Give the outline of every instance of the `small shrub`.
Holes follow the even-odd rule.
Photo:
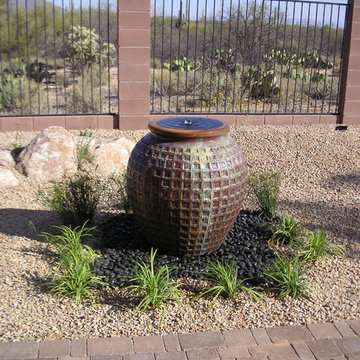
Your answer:
[[[297,242],[301,234],[301,223],[296,221],[294,217],[285,214],[282,218],[281,222],[278,228],[274,233],[270,241],[277,244],[284,244],[291,245]]]
[[[33,80],[38,83],[46,82],[47,83],[53,81],[55,76],[55,72],[49,72],[46,64],[42,62],[35,60],[36,61],[28,62],[25,67],[27,77],[32,79]]]
[[[126,171],[125,171],[120,175],[112,175],[111,179],[115,185],[115,193],[116,193],[115,197],[118,197],[116,196],[117,194],[120,198],[121,203],[126,214],[130,214],[133,212],[131,206],[128,196],[127,191],[127,186]],[[113,199],[114,195],[112,195]]]
[[[0,81],[0,111],[12,114],[31,114],[36,110],[40,115],[46,107],[46,97],[42,88],[34,81],[21,77],[15,78],[11,76],[5,76]]]
[[[77,159],[78,163],[78,169],[82,169],[85,164],[92,163],[94,159],[94,155],[91,150],[89,142],[84,142],[78,143],[76,146]]]
[[[216,262],[210,262],[208,266],[208,272],[204,279],[209,282],[210,286],[203,292],[194,298],[194,301],[201,297],[205,296],[209,296],[213,297],[213,298],[208,308],[210,308],[218,297],[222,296],[225,298],[235,299],[241,292],[246,292],[248,293],[257,300],[264,299],[261,295],[253,289],[244,285],[245,279],[238,279],[238,270],[234,262],[229,265],[227,264],[223,265],[218,261]]]
[[[266,266],[263,270],[265,276],[269,282],[272,290],[276,293],[278,298],[282,298],[288,295],[289,296],[294,298],[303,297],[309,295],[307,282],[303,278],[304,275],[301,263],[297,257],[292,258],[282,257],[277,253],[275,253],[276,258],[271,266]]]
[[[103,71],[100,82],[100,71],[102,70],[95,66],[93,69],[86,69],[83,71],[83,75],[73,86],[67,93],[68,95],[67,100],[68,104],[67,106],[69,110],[74,113],[101,113],[108,105],[107,92],[103,90],[100,94],[99,88],[107,83],[107,73]]]
[[[275,217],[278,198],[281,179],[280,174],[276,172],[270,172],[258,173],[254,172],[249,175],[248,180],[248,184],[255,196],[257,203],[261,210],[264,216],[271,217]]]
[[[302,255],[305,262],[314,262],[318,260],[326,258],[333,255],[343,255],[345,251],[344,247],[342,245],[332,244],[327,243],[327,232],[320,230],[314,232],[308,231],[307,233],[307,237],[305,240],[300,253]]]
[[[38,197],[39,201],[47,206],[58,214],[63,224],[75,227],[85,223],[85,221],[92,221],[101,196],[103,186],[99,180],[91,177],[85,173],[80,173],[70,177],[64,177],[59,180],[55,180],[51,181],[51,187],[48,191],[40,190],[38,193]]]
[[[173,300],[178,300],[178,285],[170,279],[170,273],[172,269],[169,269],[167,265],[163,266],[156,272],[154,268],[154,261],[157,250],[151,249],[150,260],[150,267],[140,258],[136,263],[132,273],[133,278],[129,280],[135,284],[133,284],[125,288],[128,292],[130,296],[140,299],[140,301],[137,307],[137,311],[144,312],[149,307],[161,308],[162,312],[162,316],[161,323],[167,315],[167,309],[166,302]]]
[[[91,236],[91,231],[95,228],[86,228],[85,224],[81,227],[72,228],[65,226],[60,226],[56,227],[61,233],[56,235],[45,233],[41,234],[47,238],[50,243],[54,245],[59,255],[58,265],[61,275],[53,279],[50,285],[50,292],[54,293],[61,297],[70,296],[75,296],[77,302],[82,303],[85,298],[89,298],[93,303],[95,300],[91,290],[98,285],[105,285],[101,277],[94,275],[93,266],[96,255],[93,249],[86,245],[82,245],[81,241],[83,238]]]

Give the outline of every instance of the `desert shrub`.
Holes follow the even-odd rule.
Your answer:
[[[295,298],[302,297],[309,295],[309,288],[308,284],[304,279],[304,271],[301,262],[298,257],[288,258],[290,257],[281,256],[277,253],[275,253],[276,258],[271,266],[266,266],[263,270],[265,276],[269,283],[271,288],[277,295],[277,297],[281,298],[288,296]]]
[[[103,186],[99,180],[85,173],[78,173],[71,177],[65,176],[59,180],[51,180],[49,189],[42,189],[38,191],[38,197],[39,201],[57,213],[62,223],[69,226],[79,226],[85,223],[86,221],[91,222],[94,216],[102,194]]]
[[[162,317],[161,322],[166,316],[168,311],[166,303],[171,300],[178,300],[178,285],[170,277],[170,272],[174,269],[169,269],[166,264],[156,271],[154,267],[154,262],[157,250],[151,249],[150,260],[150,267],[140,258],[136,263],[132,271],[132,278],[129,280],[134,284],[125,288],[130,296],[140,300],[136,310],[143,312],[149,307],[161,308],[162,312]]]
[[[58,265],[61,274],[53,279],[50,284],[50,292],[54,293],[61,297],[68,296],[75,296],[76,300],[81,304],[86,297],[92,301],[95,300],[91,290],[100,285],[105,285],[101,277],[97,276],[93,270],[93,267],[96,255],[93,249],[86,245],[82,245],[82,239],[91,236],[91,231],[95,228],[85,228],[86,223],[80,227],[73,228],[65,226],[55,227],[61,232],[57,235],[46,233],[41,234],[46,237],[51,244],[55,246],[59,256]]]
[[[248,178],[248,184],[252,191],[257,203],[261,210],[264,216],[273,217],[275,216],[280,189],[281,178],[279,173],[275,172],[251,172]]]
[[[77,69],[94,64],[100,64],[104,66],[112,65],[114,62],[113,55],[115,52],[115,48],[113,44],[101,41],[100,36],[96,34],[95,29],[89,29],[83,26],[75,25],[70,28],[67,40],[67,44],[69,51],[68,61],[76,67]]]
[[[23,77],[15,77],[8,75],[9,76],[2,77],[0,81],[0,111],[3,111],[7,113],[22,114],[31,114],[34,112],[42,113],[45,109],[47,105],[46,102],[46,97],[43,90],[35,81],[27,79]]]
[[[73,87],[73,88],[68,91],[68,109],[74,113],[101,113],[103,108],[108,106],[107,91],[99,91],[99,88],[107,83],[107,73],[103,70],[101,77],[100,74],[101,69],[95,67],[92,69],[85,69],[82,76]]]
[[[38,60],[34,60],[36,61],[28,62],[25,67],[26,71],[26,76],[31,79],[38,83],[47,82],[54,80],[55,72],[49,72],[46,63],[40,62]]]
[[[342,245],[334,244],[329,244],[327,241],[327,232],[320,230],[313,232],[308,230],[307,235],[300,251],[302,257],[305,262],[313,262],[324,259],[330,256],[336,255],[340,255],[344,254],[345,250]]]
[[[238,274],[238,270],[234,262],[232,262],[229,264],[223,264],[218,261],[215,262],[210,262],[207,269],[207,273],[204,278],[209,284],[208,288],[203,292],[194,298],[194,300],[204,296],[209,296],[213,298],[208,308],[210,308],[218,297],[222,296],[226,298],[234,299],[239,296],[240,293],[245,292],[249,294],[257,300],[264,299],[255,289],[245,286],[245,279],[239,279]]]

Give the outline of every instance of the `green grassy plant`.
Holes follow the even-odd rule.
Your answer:
[[[288,296],[295,298],[303,297],[309,295],[307,282],[303,279],[304,273],[301,262],[300,262],[298,257],[289,258],[275,253],[276,257],[272,265],[273,266],[268,266],[263,269],[264,274],[269,282],[272,290],[276,293],[278,298],[282,298]]]
[[[154,262],[157,250],[151,249],[150,260],[150,267],[140,258],[134,267],[131,280],[134,284],[125,288],[128,292],[130,296],[141,300],[140,301],[137,307],[137,311],[144,312],[149,307],[161,308],[162,314],[161,323],[166,316],[168,311],[167,309],[166,302],[173,300],[178,300],[178,285],[170,277],[171,270],[166,265],[161,267],[158,271],[155,271],[154,266]]]
[[[128,196],[127,191],[127,187],[126,172],[125,170],[122,174],[118,175],[112,175],[111,179],[115,185],[115,191],[116,193],[120,198],[121,203],[126,214],[130,214],[133,212],[131,206]]]
[[[262,212],[264,216],[271,217],[275,217],[278,198],[281,179],[280,174],[276,172],[266,172],[260,173],[254,172],[249,175],[248,179],[248,183],[255,197],[256,201]]]
[[[65,225],[74,226],[80,226],[86,221],[91,222],[95,214],[98,203],[99,203],[103,187],[100,180],[92,177],[86,173],[79,173],[71,177],[64,177],[59,180],[51,180],[51,188],[46,190],[39,190],[38,195],[39,201],[57,213],[61,221]]]
[[[54,293],[61,297],[75,296],[77,302],[82,303],[85,298],[90,299],[93,303],[95,300],[91,290],[98,285],[105,285],[101,277],[94,275],[93,266],[96,255],[93,249],[88,246],[81,243],[83,238],[91,236],[91,231],[95,228],[86,228],[86,223],[81,227],[72,228],[65,226],[60,226],[56,227],[61,233],[54,235],[55,234],[43,233],[42,235],[47,238],[50,243],[54,245],[59,255],[58,265],[59,269],[62,274],[54,278],[50,284],[50,292]]]
[[[308,262],[314,262],[318,260],[324,259],[330,256],[335,255],[343,255],[345,251],[344,247],[342,245],[334,244],[329,244],[327,241],[327,232],[320,230],[314,232],[308,231],[307,236],[302,246],[300,253],[303,257],[303,261]]]
[[[301,234],[301,223],[296,221],[295,218],[287,214],[282,217],[281,223],[279,224],[278,228],[274,233],[270,241],[271,243],[292,245],[298,241]]]
[[[94,159],[94,155],[91,150],[89,142],[85,141],[84,142],[78,143],[76,147],[76,151],[78,164],[78,168],[81,169],[84,165],[88,163],[92,163]]]
[[[250,295],[257,300],[263,300],[263,297],[255,290],[251,288],[244,285],[245,279],[238,279],[238,270],[234,262],[224,265],[218,261],[215,262],[210,262],[208,266],[208,272],[204,280],[208,281],[210,285],[206,290],[194,298],[194,301],[201,297],[206,296],[210,296],[213,298],[208,308],[209,309],[220,295],[226,298],[235,299],[242,292],[246,292]]]

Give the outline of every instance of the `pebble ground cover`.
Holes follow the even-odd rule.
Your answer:
[[[314,291],[312,297],[295,299],[287,297],[279,301],[269,292],[266,303],[259,303],[247,295],[242,296],[234,302],[226,299],[218,298],[210,311],[206,310],[211,300],[201,298],[197,302],[188,303],[193,296],[191,289],[201,288],[201,281],[191,278],[180,278],[182,302],[168,304],[168,316],[159,327],[161,312],[156,310],[134,315],[137,303],[130,300],[116,288],[95,292],[96,305],[78,304],[71,298],[58,299],[54,296],[44,292],[42,286],[47,276],[53,276],[55,271],[54,249],[36,234],[42,231],[52,231],[52,225],[60,224],[56,215],[43,207],[36,200],[37,183],[18,175],[21,186],[12,190],[0,190],[0,275],[2,280],[0,287],[2,302],[0,306],[0,340],[35,340],[42,339],[154,334],[159,333],[182,332],[306,323],[350,319],[360,316],[360,248],[359,239],[360,217],[360,129],[351,127],[345,132],[335,131],[332,125],[314,125],[310,126],[249,127],[243,126],[233,127],[231,133],[238,141],[247,159],[250,170],[277,171],[283,176],[277,214],[290,213],[311,230],[320,229],[327,231],[330,241],[346,245],[346,256],[332,258],[313,266],[306,276]],[[100,142],[124,136],[134,141],[139,140],[146,132],[126,132],[98,130],[92,135]],[[24,146],[34,137],[36,133],[0,134],[1,148],[10,148],[16,139]],[[104,203],[95,221],[98,225],[104,220],[120,213],[116,210],[109,210]],[[247,196],[243,210],[257,210],[253,200]],[[100,237],[94,236],[94,243],[102,241]]]

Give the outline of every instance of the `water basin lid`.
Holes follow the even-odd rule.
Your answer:
[[[152,133],[164,137],[176,138],[180,139],[212,137],[219,136],[229,133],[229,125],[219,120],[206,118],[185,116],[183,117],[172,117],[150,121],[148,126]]]

